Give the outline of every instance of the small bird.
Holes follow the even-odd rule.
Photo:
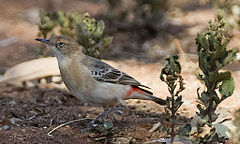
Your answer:
[[[67,36],[54,36],[49,39],[45,39],[37,38],[36,40],[47,44],[50,48],[55,57],[57,57],[59,69],[60,69],[61,76],[66,86],[72,94],[80,100],[89,104],[101,106],[106,107],[114,104],[118,102],[125,107],[126,104],[124,100],[131,99],[137,99],[150,100],[162,105],[166,104],[165,100],[159,98],[152,95],[152,92],[148,91],[149,87],[143,85],[132,77],[100,60],[94,58],[86,55],[83,52],[83,47],[78,44],[75,40]]]

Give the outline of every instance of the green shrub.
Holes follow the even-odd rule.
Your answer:
[[[42,11],[40,13],[40,20],[41,20],[38,26],[40,31],[39,35],[41,35],[45,38],[49,37],[50,36],[58,34],[65,35],[69,36],[75,39],[81,45],[86,49],[86,54],[96,58],[99,58],[104,51],[109,47],[112,41],[112,37],[106,37],[104,36],[104,32],[105,26],[103,20],[97,21],[93,18],[92,19],[88,13],[83,14],[83,15],[78,12],[69,12],[63,13],[65,12],[60,11],[53,13],[49,13],[47,14]]]
[[[179,94],[185,89],[182,76],[180,75],[181,73],[181,66],[179,62],[176,60],[178,60],[178,56],[172,56],[170,57],[165,59],[165,64],[161,72],[160,79],[166,83],[168,87],[169,92],[171,95],[172,96],[167,96],[166,101],[166,109],[167,109],[166,113],[165,113],[170,120],[170,128],[168,128],[164,127],[163,130],[166,130],[171,136],[171,142],[173,142],[175,135],[183,136],[186,137],[187,135],[187,138],[190,131],[191,131],[191,127],[189,124],[179,127],[177,131],[176,129],[177,121],[177,112],[180,107],[183,103],[182,99],[182,95]]]
[[[229,71],[220,72],[221,68],[222,68],[232,62],[233,62],[236,57],[236,53],[238,52],[238,49],[227,50],[226,47],[230,39],[225,36],[224,27],[225,23],[222,20],[214,22],[210,21],[208,30],[202,33],[197,35],[196,41],[199,60],[199,66],[202,72],[202,73],[198,75],[199,79],[205,84],[206,88],[200,95],[198,88],[198,99],[202,102],[197,105],[199,112],[197,113],[198,117],[197,128],[198,136],[195,140],[201,143],[212,142],[219,140],[219,135],[215,132],[215,128],[211,124],[218,118],[218,114],[216,114],[216,110],[219,104],[227,98],[233,94],[234,88],[234,81]],[[209,127],[211,129],[210,132],[203,135],[205,127]],[[219,94],[216,92],[219,91]]]

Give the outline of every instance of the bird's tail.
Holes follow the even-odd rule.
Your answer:
[[[150,100],[155,102],[160,105],[166,105],[166,101],[162,99],[152,95],[152,92],[146,90],[138,87],[133,87],[128,91],[128,95],[122,99],[137,99]]]
[[[153,101],[160,105],[166,105],[166,101],[160,98],[153,96],[151,96],[152,100]]]
[[[158,104],[163,106],[166,105],[166,101],[162,99],[147,93],[145,93],[137,95],[140,97],[138,97],[139,99],[150,100],[156,102]]]
[[[151,89],[147,89],[137,86],[139,87],[133,87],[136,88],[139,90],[143,91],[145,93],[141,93],[141,92],[136,95],[138,95],[140,99],[150,100],[155,102],[160,105],[166,105],[166,101],[162,99],[152,95],[154,94],[149,90]]]

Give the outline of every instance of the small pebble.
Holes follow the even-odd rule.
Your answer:
[[[68,125],[66,125],[65,128],[67,128],[67,129],[71,127]]]
[[[21,129],[21,130],[24,134],[26,131],[26,129]]]
[[[117,138],[116,143],[117,144],[129,144],[130,143],[129,139],[121,137],[122,138]]]
[[[3,128],[4,131],[6,131],[10,129],[11,128],[7,125],[4,125]]]
[[[12,105],[16,105],[16,102],[14,101],[10,101],[9,104]]]
[[[94,139],[96,140],[94,141],[99,141],[107,138],[105,137],[99,137]]]

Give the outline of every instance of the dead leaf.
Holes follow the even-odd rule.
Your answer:
[[[44,58],[36,59],[21,63],[13,67],[6,71],[2,78],[0,80],[0,84],[10,84],[14,86],[22,86],[22,82],[25,81],[41,78],[51,76],[61,75],[59,70],[57,61],[55,57],[47,57],[49,58]]]

